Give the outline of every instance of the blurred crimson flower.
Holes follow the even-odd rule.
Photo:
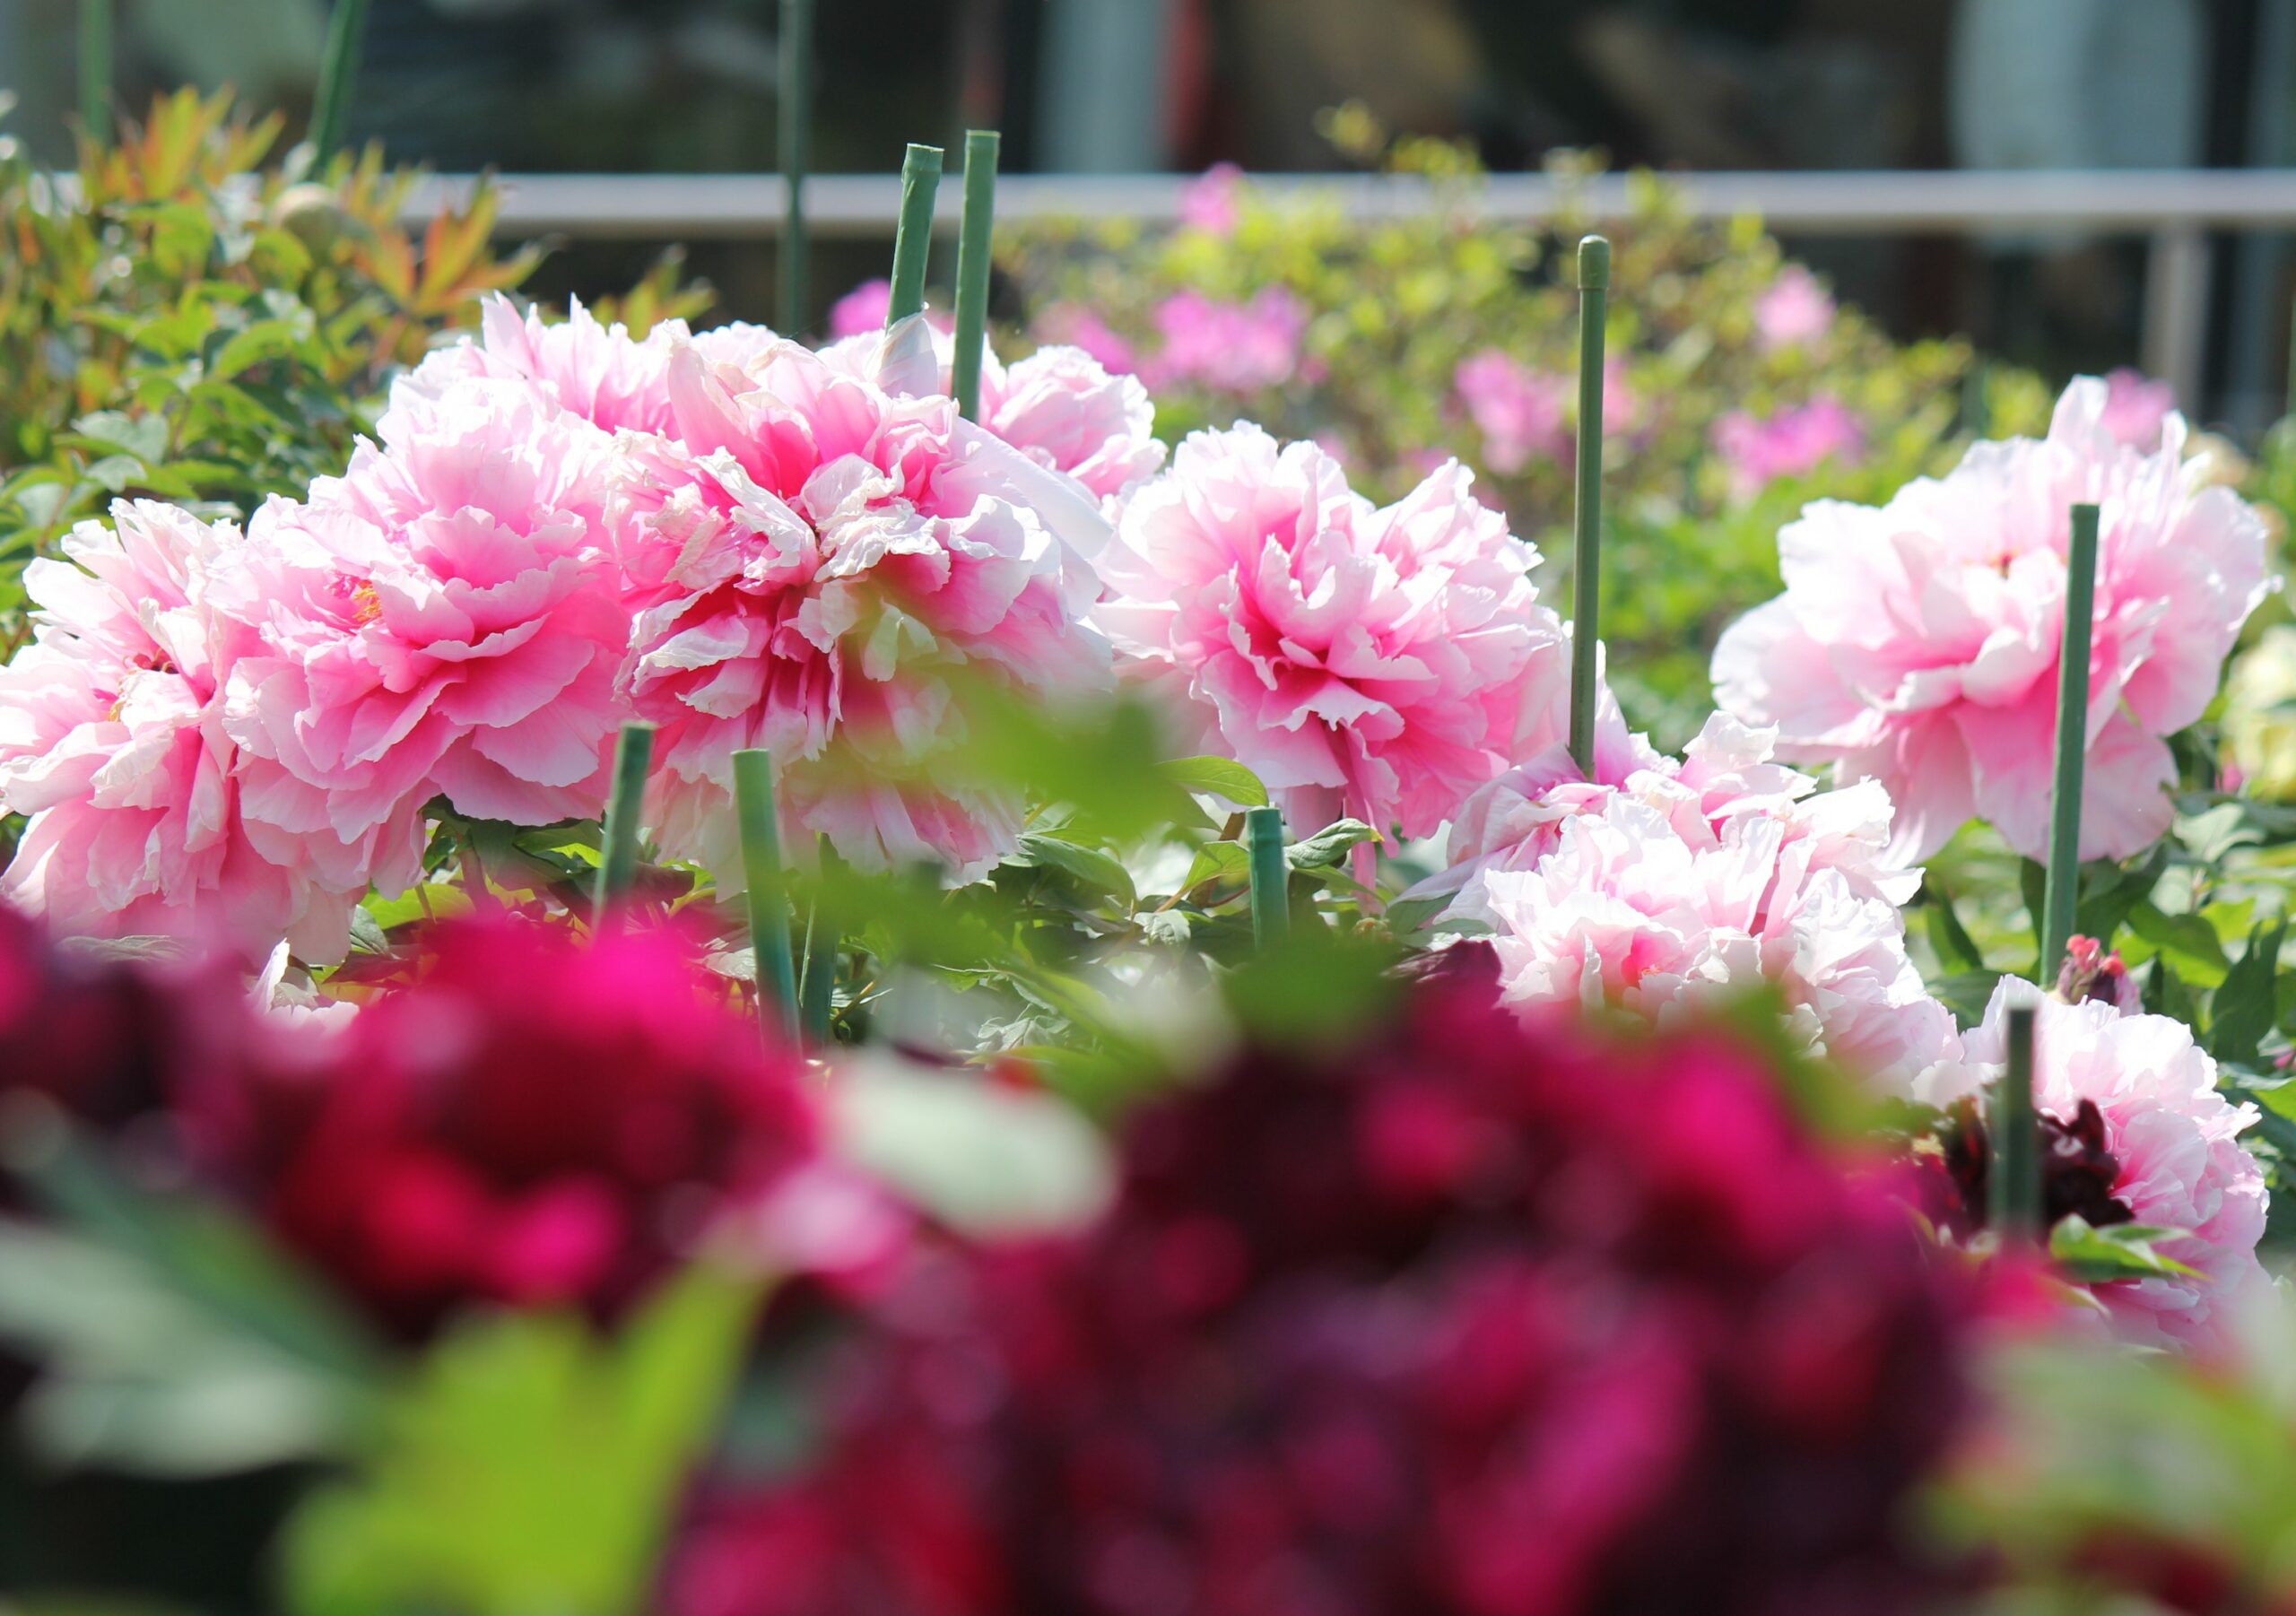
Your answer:
[[[1088,1236],[1026,1248],[921,1252],[814,1406],[831,1411],[826,1455],[806,1477],[715,1503],[673,1558],[667,1605],[682,1616],[789,1610],[1227,1616],[1231,1612],[1867,1612],[1913,1608],[1935,1585],[1900,1535],[1900,1507],[1947,1445],[1970,1399],[1962,1366],[1979,1301],[1956,1269],[1926,1261],[1890,1187],[1811,1142],[1787,1110],[1762,1061],[1734,1039],[1699,1030],[1625,1044],[1548,1021],[1525,1028],[1490,1008],[1491,983],[1464,968],[1421,983],[1401,1023],[1330,1058],[1264,1051],[1131,1121],[1121,1201]]]
[[[188,1109],[199,1162],[247,1196],[277,1236],[401,1332],[419,1334],[459,1304],[575,1305],[610,1314],[691,1248],[726,1215],[759,1210],[778,1192],[804,1183],[818,1127],[796,1056],[764,1052],[754,1023],[723,1004],[682,941],[667,932],[605,935],[588,947],[537,926],[496,919],[439,927],[423,976],[365,1008],[340,1033],[202,1088]]]

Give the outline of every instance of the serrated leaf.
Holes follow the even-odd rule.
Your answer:
[[[1287,846],[1285,852],[1286,862],[1293,870],[1309,870],[1335,865],[1344,859],[1353,847],[1374,839],[1377,834],[1370,825],[1354,819],[1341,819],[1305,838]]]
[[[2181,1229],[2131,1223],[2094,1228],[2077,1214],[2069,1214],[2057,1221],[2050,1234],[2050,1256],[2072,1278],[2084,1283],[2188,1276],[2196,1271],[2157,1249],[2161,1243],[2188,1238]]]
[[[1266,806],[1271,800],[1265,786],[1253,771],[1239,762],[1206,754],[1158,763],[1158,771],[1188,791],[1215,795],[1241,807]]]

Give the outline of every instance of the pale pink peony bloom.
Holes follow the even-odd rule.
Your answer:
[[[1572,436],[1567,422],[1567,406],[1573,384],[1567,378],[1530,369],[1498,349],[1485,349],[1460,362],[1455,376],[1455,388],[1483,438],[1483,460],[1494,473],[1511,476],[1535,459],[1561,462],[1571,453]]]
[[[484,301],[480,334],[434,352],[393,384],[391,410],[378,426],[386,443],[398,435],[398,413],[428,411],[453,384],[471,377],[527,383],[552,404],[611,431],[623,427],[658,432],[667,428],[666,365],[671,345],[689,336],[683,320],[664,321],[642,341],[632,339],[620,322],[606,327],[576,300],[563,322],[547,324],[535,308],[522,313],[506,297],[498,293]]]
[[[1242,397],[1289,382],[1301,369],[1301,341],[1308,321],[1308,309],[1289,289],[1270,285],[1242,304],[1217,302],[1190,290],[1176,293],[1161,304],[1154,317],[1163,346],[1144,369],[1149,387],[1158,390],[1178,384]]]
[[[2124,367],[2109,372],[2106,378],[2108,395],[2103,413],[2103,428],[2117,440],[2148,455],[2159,449],[2166,421],[2177,409],[2174,387],[2166,382],[2151,380],[2135,369]]]
[[[155,934],[228,945],[253,964],[286,937],[307,960],[339,959],[347,943],[350,910],[366,886],[356,871],[330,881],[325,858],[292,847],[259,850],[244,826],[237,752],[223,725],[221,693],[246,631],[213,611],[207,591],[212,569],[241,541],[237,530],[158,503],[118,501],[112,509],[117,531],[83,522],[63,543],[67,560],[35,560],[23,578],[34,606],[34,639],[0,673],[0,809],[29,816],[23,839],[0,883],[0,895],[66,934],[106,937]]]
[[[2228,489],[2201,486],[2181,464],[2184,423],[2171,415],[2159,452],[2148,456],[2118,443],[2104,424],[2105,383],[2081,378],[2061,397],[2047,439],[1978,443],[1948,477],[1909,483],[1883,508],[1821,501],[1779,535],[1786,592],[1725,632],[1712,664],[1719,704],[1749,722],[1777,725],[1781,756],[1798,760],[1837,760],[1843,780],[1881,779],[1897,804],[1897,851],[1909,864],[1927,857],[1972,816],[1987,818],[2015,850],[2038,859],[2045,853],[2071,504],[2088,500],[2102,505],[2081,857],[2127,857],[2159,838],[2170,822],[2173,763],[2163,738],[2196,720],[2209,703],[2241,624],[2267,591],[2263,520]]]
[[[828,357],[784,343],[740,367],[714,365],[691,347],[674,357],[670,383],[678,437],[637,451],[616,513],[639,608],[620,685],[635,713],[657,723],[656,821],[665,850],[708,864],[726,885],[740,885],[730,799],[732,752],[756,745],[774,752],[785,829],[800,847],[822,832],[848,860],[873,869],[931,858],[975,876],[1015,845],[1021,806],[1004,793],[948,782],[946,762],[966,744],[964,679],[1038,696],[1107,687],[1107,644],[1079,620],[1099,586],[1082,559],[1107,535],[1058,532],[1047,520],[1092,526],[1099,517],[1082,493],[958,417],[946,396],[895,395]]]
[[[834,302],[829,313],[828,334],[833,340],[882,331],[886,324],[891,301],[891,287],[888,279],[877,278],[861,282]]]
[[[1350,490],[1340,466],[1312,443],[1283,445],[1249,423],[1187,439],[1169,472],[1134,494],[1101,568],[1111,595],[1100,611],[1134,677],[1160,694],[1196,733],[1194,743],[1242,760],[1278,795],[1291,823],[1305,830],[1347,814],[1408,838],[1430,835],[1478,786],[1557,737],[1555,690],[1567,677],[1566,633],[1527,578],[1537,552],[1509,532],[1505,518],[1471,498],[1471,475],[1452,461],[1396,504],[1379,509]]]
[[[980,425],[1038,465],[1074,478],[1099,499],[1115,497],[1162,466],[1167,450],[1153,436],[1153,405],[1144,385],[1134,376],[1113,374],[1080,348],[1046,346],[1008,367],[984,345],[980,382]],[[865,334],[832,343],[821,352],[829,367],[902,395],[950,394],[954,343],[952,334],[912,322],[893,334]]]
[[[1541,850],[1527,864],[1497,861],[1475,872],[1452,912],[1492,927],[1504,1001],[1533,1014],[1561,1003],[1622,1011],[1662,1024],[1769,981],[1783,995],[1790,1027],[1803,1040],[1889,1091],[1922,1099],[1961,1081],[1960,1041],[1951,1013],[1928,994],[1906,951],[1901,915],[1887,895],[1901,878],[1875,864],[1867,804],[1786,798],[1785,812],[1761,807],[1768,782],[1757,778],[1748,807],[1709,812],[1697,786],[1645,770],[1639,789],[1604,790],[1522,844]]]
[[[1223,238],[1232,233],[1239,217],[1239,194],[1244,182],[1243,171],[1233,163],[1216,163],[1184,187],[1180,203],[1180,220],[1185,227]]]
[[[307,502],[268,501],[214,586],[218,604],[257,631],[230,677],[223,723],[241,749],[245,812],[266,852],[325,844],[350,850],[350,864],[391,891],[416,878],[424,802],[442,794],[459,813],[533,825],[601,812],[618,712],[612,686],[630,625],[603,519],[617,455],[607,433],[552,406],[526,384],[474,378],[450,387],[428,405],[395,408],[388,448],[361,443],[344,478],[316,481]]]
[[[1081,349],[1113,375],[1131,375],[1140,370],[1140,361],[1133,344],[1104,322],[1093,310],[1083,305],[1064,303],[1048,306],[1033,322],[1031,334],[1048,345],[1064,345]]]
[[[2267,1193],[2263,1169],[2237,1137],[2258,1120],[2254,1105],[2233,1106],[2217,1090],[2215,1062],[2195,1044],[2189,1028],[2169,1017],[2124,1013],[2103,1001],[2061,1003],[2019,978],[2005,978],[1996,988],[1981,1025],[1967,1035],[1966,1050],[1974,1081],[1996,1077],[2006,1063],[2006,1011],[2018,1003],[2036,1005],[2034,1099],[2038,1110],[2069,1123],[2083,1099],[2095,1102],[2105,1119],[2107,1146],[2119,1163],[2111,1195],[2130,1209],[2137,1223],[2184,1230],[2184,1238],[2165,1242],[2162,1252],[2198,1271],[2196,1277],[2123,1282],[2093,1287],[2119,1335],[2136,1345],[2209,1350],[2223,1344],[2223,1333],[2252,1288],[2270,1283],[2255,1254],[2266,1224]]]
[[[1747,502],[1779,478],[1803,476],[1829,462],[1854,465],[1864,448],[1864,430],[1858,420],[1835,399],[1822,396],[1804,405],[1781,409],[1762,419],[1744,411],[1729,412],[1718,419],[1712,429],[1712,447],[1727,469],[1733,499]]]
[[[1766,352],[1809,344],[1823,337],[1831,328],[1837,313],[1835,301],[1808,270],[1797,264],[1787,264],[1768,288],[1756,299],[1754,308],[1757,344]]]

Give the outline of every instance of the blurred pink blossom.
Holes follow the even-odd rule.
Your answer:
[[[770,747],[780,772],[780,806],[789,832],[825,832],[843,856],[874,869],[929,857],[976,874],[1013,847],[1021,824],[1017,801],[944,778],[950,753],[966,743],[961,673],[1029,692],[1087,691],[1108,682],[1107,645],[1077,620],[1097,586],[1081,556],[1048,526],[1037,491],[1057,479],[958,416],[945,395],[900,396],[794,343],[779,343],[741,367],[711,364],[691,346],[673,356],[669,384],[679,438],[638,453],[616,512],[639,609],[620,686],[637,714],[657,723],[656,824],[665,849],[708,864],[730,890],[741,884],[729,802],[734,751]],[[1069,512],[1090,527],[1100,518],[1079,491]]]
[[[2125,367],[2110,371],[2105,378],[2108,391],[2103,415],[2103,427],[2117,441],[2148,454],[2158,450],[2167,420],[2176,410],[2175,390],[2169,383],[2151,380],[2135,369]]]
[[[1133,676],[1166,697],[1200,737],[1191,743],[1238,758],[1278,794],[1290,822],[1304,832],[1345,813],[1410,838],[1430,834],[1482,783],[1557,736],[1555,690],[1567,682],[1565,633],[1527,578],[1537,552],[1509,533],[1504,517],[1472,499],[1470,474],[1452,461],[1396,504],[1379,509],[1350,490],[1339,465],[1311,442],[1282,446],[1255,424],[1188,437],[1169,472],[1134,494],[1101,568],[1111,595],[1100,612]]]
[[[2169,1017],[2126,1013],[2105,1001],[2058,1002],[2018,978],[2004,978],[1966,1043],[1972,1082],[1997,1076],[2006,1063],[2006,1011],[2019,1003],[2036,1006],[2034,1101],[2039,1112],[2069,1123],[2083,1099],[2095,1102],[2106,1123],[2106,1143],[2119,1169],[2110,1193],[2139,1223],[2184,1231],[2161,1247],[2164,1254],[2198,1271],[2195,1276],[2115,1282],[2094,1287],[2120,1336],[2139,1346],[2212,1349],[2223,1343],[2226,1325],[2250,1294],[2271,1284],[2255,1253],[2265,1227],[2267,1195],[2263,1169],[2237,1137],[2258,1120],[2255,1105],[2232,1106],[2218,1090],[2216,1063],[2195,1044],[2190,1029]]]
[[[1947,478],[1910,482],[1883,508],[1820,501],[1779,535],[1785,593],[1730,627],[1712,664],[1719,704],[1748,722],[1778,725],[1781,757],[1838,761],[1842,780],[1881,779],[1897,804],[1896,849],[1908,863],[1927,857],[1971,816],[1987,818],[2017,852],[2039,858],[2046,847],[2071,504],[2088,500],[2102,505],[2081,857],[2126,857],[2168,829],[2174,769],[2165,738],[2202,716],[2242,623],[2267,591],[2263,519],[2228,489],[2201,486],[2182,465],[2183,421],[2170,415],[2155,455],[2121,445],[2105,424],[2106,383],[2081,378],[2061,397],[2047,439],[1978,443]]]
[[[1483,459],[1492,472],[1511,476],[1533,459],[1562,461],[1570,452],[1571,436],[1566,422],[1566,404],[1572,386],[1569,379],[1530,369],[1498,349],[1485,349],[1460,362],[1454,378],[1457,391],[1483,437]]]
[[[1032,332],[1041,342],[1080,348],[1112,374],[1125,375],[1135,372],[1141,368],[1134,345],[1107,325],[1092,309],[1081,304],[1061,303],[1048,307],[1033,324]]]
[[[601,812],[612,741],[622,717],[612,686],[630,624],[602,518],[617,456],[613,438],[515,382],[467,378],[421,406],[394,407],[387,447],[361,444],[344,477],[317,480],[307,501],[269,500],[214,583],[216,604],[257,632],[232,671],[222,722],[240,750],[244,810],[259,844],[273,858],[317,858],[327,881],[401,888],[418,874],[422,804],[441,794],[464,815],[535,825]]]
[[[1758,345],[1766,352],[1811,343],[1824,336],[1831,328],[1837,311],[1833,299],[1813,274],[1801,265],[1786,264],[1770,285],[1755,300],[1754,313]]]
[[[1184,187],[1180,203],[1180,220],[1184,227],[1222,237],[1233,232],[1239,215],[1239,194],[1244,180],[1242,170],[1233,163],[1216,163]]]
[[[1163,345],[1144,370],[1151,389],[1187,383],[1218,393],[1246,395],[1283,384],[1301,369],[1300,342],[1308,322],[1308,309],[1287,288],[1270,285],[1244,304],[1216,302],[1191,290],[1176,293],[1161,304],[1154,316]]]
[[[1727,467],[1734,498],[1744,502],[1778,478],[1802,476],[1830,461],[1850,465],[1859,456],[1865,442],[1861,422],[1834,398],[1819,397],[1804,405],[1788,407],[1760,419],[1744,411],[1733,411],[1718,418],[1712,430],[1713,447]]]
[[[885,326],[890,305],[891,289],[890,280],[876,278],[861,282],[831,304],[828,322],[828,334],[832,340],[882,331]]]
[[[29,816],[22,840],[0,882],[0,895],[65,934],[98,936],[158,935],[222,943],[252,964],[285,936],[311,960],[339,959],[347,943],[350,910],[366,887],[362,871],[289,844],[259,847],[242,819],[248,794],[238,776],[239,755],[223,723],[223,685],[250,634],[213,610],[209,581],[220,557],[241,545],[239,531],[160,503],[120,501],[112,508],[116,529],[83,522],[64,541],[65,560],[34,560],[23,577],[33,606],[33,640],[0,671],[0,809]]]

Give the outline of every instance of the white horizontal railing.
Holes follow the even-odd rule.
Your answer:
[[[1780,231],[1833,234],[2101,232],[2151,235],[2171,230],[2296,228],[2296,169],[2286,170],[1927,171],[1672,174],[1665,177],[1694,215],[1711,217],[1758,214]],[[778,174],[646,175],[535,174],[500,176],[503,233],[720,239],[773,237],[782,229],[784,188]],[[1176,222],[1190,176],[1010,175],[998,180],[999,220],[1055,217]],[[1491,175],[1467,196],[1471,210],[1490,219],[1526,223],[1552,217],[1571,204],[1600,218],[1627,213],[1629,178],[1614,174],[1562,182],[1543,174]],[[1253,185],[1266,194],[1326,197],[1360,220],[1405,216],[1440,204],[1442,193],[1414,176],[1253,175]],[[806,186],[807,217],[817,237],[890,236],[899,213],[897,175],[816,175]],[[422,217],[469,192],[470,176],[432,176],[414,190],[409,211]],[[961,202],[956,187],[941,190],[939,217],[953,224]]]

